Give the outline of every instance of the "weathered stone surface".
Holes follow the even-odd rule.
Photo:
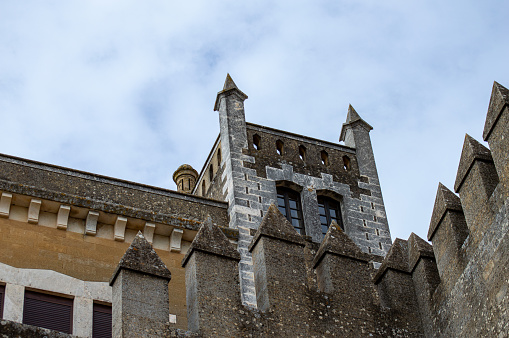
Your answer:
[[[274,204],[272,204],[262,221],[248,249],[251,251],[261,237],[264,236],[269,237],[302,245],[304,245],[304,240],[301,235],[299,235],[289,221],[285,218]]]
[[[406,273],[409,273],[408,250],[408,242],[397,237],[377,272],[374,279],[375,283],[383,276],[386,271],[390,269]]]
[[[204,223],[198,232],[186,254],[182,262],[182,266],[185,267],[189,259],[194,252],[195,251],[200,251],[226,257],[235,260],[240,260],[240,254],[235,249],[224,234],[219,227],[212,223],[212,221],[209,217]]]
[[[458,193],[461,186],[466,176],[470,170],[476,160],[486,162],[493,163],[493,161],[490,150],[471,137],[470,135],[466,134],[457,174],[454,189]]]
[[[60,332],[56,331],[33,326],[14,322],[6,320],[0,319],[0,337],[3,338],[69,338],[74,336]]]
[[[64,204],[76,206],[159,223],[197,231],[205,218],[210,215],[215,223],[222,224],[228,224],[227,204],[220,201],[215,201],[169,190],[126,181],[38,162],[0,154],[0,190],[54,201]]]
[[[495,81],[493,85],[490,101],[484,128],[483,135],[483,140],[487,141],[492,130],[504,108],[509,105],[509,90]]]
[[[326,253],[331,253],[342,256],[353,258],[362,261],[368,262],[370,260],[370,256],[361,251],[357,245],[347,236],[335,221],[333,221],[330,226],[326,235],[314,259],[313,267],[316,267]]]
[[[435,259],[432,245],[427,242],[412,232],[407,242],[409,251],[409,270],[413,271],[416,265],[420,259],[424,258],[428,258],[434,261]]]
[[[462,209],[460,198],[451,191],[440,182],[438,187],[432,216],[428,233],[428,240],[431,241],[437,227],[444,216],[444,215],[448,210],[452,211],[463,212]]]
[[[122,269],[132,270],[137,272],[154,276],[159,277],[168,281],[171,280],[171,273],[159,257],[148,241],[144,237],[140,231],[137,235],[120,261],[110,281],[110,285],[113,285],[117,276]]]

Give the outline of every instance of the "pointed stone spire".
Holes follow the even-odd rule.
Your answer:
[[[382,263],[376,274],[374,280],[376,284],[379,281],[388,269],[391,269],[406,273],[409,273],[408,254],[408,245],[407,241],[397,238],[396,238],[394,242]]]
[[[456,179],[454,189],[455,187],[455,192],[459,192],[459,190],[467,174],[474,162],[476,160],[493,163],[493,161],[490,150],[470,136],[471,135],[466,134],[462,152],[459,165]]]
[[[217,225],[213,224],[211,217],[209,215],[200,228],[182,262],[184,268],[191,255],[195,251],[200,251],[230,258],[236,260],[240,260],[240,255],[236,249],[233,246],[225,235]]]
[[[218,92],[215,103],[214,107],[214,111],[219,111],[220,98],[225,95],[235,94],[239,99],[243,101],[249,97],[239,89],[231,77],[229,73],[228,73],[225,80],[224,86],[222,91]]]
[[[158,277],[169,280],[171,280],[171,273],[150,244],[144,237],[140,230],[137,235],[121,259],[109,283],[110,286],[112,286],[121,269],[124,269],[138,272]]]
[[[509,105],[509,90],[503,86],[496,82],[494,82],[485,124],[483,134],[483,138],[486,142],[499,116],[503,110],[503,108]]]
[[[304,239],[297,232],[291,224],[275,205],[276,204],[271,204],[258,229],[248,249],[251,251],[262,235],[264,236],[304,245]]]
[[[428,233],[428,240],[431,240],[435,231],[443,216],[447,210],[462,212],[462,208],[460,198],[445,186],[441,183],[439,183],[436,196],[435,202]]]
[[[412,232],[408,240],[409,252],[409,268],[411,272],[415,266],[418,262],[420,258],[426,258],[435,259],[433,249],[433,247],[427,242],[414,233]]]
[[[346,123],[350,123],[361,119],[361,118],[355,110],[351,104],[349,104],[349,106],[347,116]]]
[[[234,89],[238,89],[238,88],[235,83],[231,77],[229,73],[227,73],[227,76],[224,84],[223,91],[225,90]]]
[[[333,220],[318,250],[313,263],[314,269],[319,264],[326,252],[332,253],[341,256],[353,258],[363,261],[369,261],[369,255],[361,251],[361,249],[348,237],[337,223],[337,222]]]
[[[347,130],[352,128],[357,125],[362,125],[368,132],[373,129],[373,127],[360,117],[360,116],[356,111],[350,103],[348,110],[346,121],[343,125],[342,128],[339,141],[345,141]]]

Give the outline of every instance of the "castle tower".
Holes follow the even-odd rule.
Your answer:
[[[177,191],[189,194],[191,193],[195,187],[197,178],[198,178],[198,174],[196,170],[191,166],[187,164],[182,164],[184,165],[179,166],[177,170],[173,173],[173,179],[177,186]]]
[[[296,230],[305,240],[316,244],[322,241],[331,223],[335,221],[348,237],[365,253],[384,256],[391,245],[391,240],[369,134],[372,127],[362,119],[350,105],[347,121],[343,126],[341,140],[347,139],[346,145],[319,140],[246,122],[244,104],[247,95],[239,89],[228,74],[223,89],[218,93],[214,109],[219,112],[220,134],[200,174],[194,193],[205,197],[222,198],[229,204],[229,227],[238,230],[238,248],[241,258],[239,265],[241,290],[243,304],[253,307],[257,306],[252,258],[248,246],[271,204],[275,204]]]

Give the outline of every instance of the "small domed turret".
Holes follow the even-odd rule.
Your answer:
[[[191,166],[187,164],[183,164],[175,171],[173,175],[173,179],[177,186],[177,191],[189,194],[192,192],[196,184],[196,181],[198,177],[198,172]]]

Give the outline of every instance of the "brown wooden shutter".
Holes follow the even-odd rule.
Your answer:
[[[0,319],[4,318],[3,317],[4,299],[5,290],[5,286],[4,285],[0,285]]]
[[[98,304],[94,303],[93,310],[93,338],[112,338],[112,310],[111,306]]]
[[[23,323],[36,326],[72,334],[73,300],[66,298],[30,291],[25,291],[23,318]]]

